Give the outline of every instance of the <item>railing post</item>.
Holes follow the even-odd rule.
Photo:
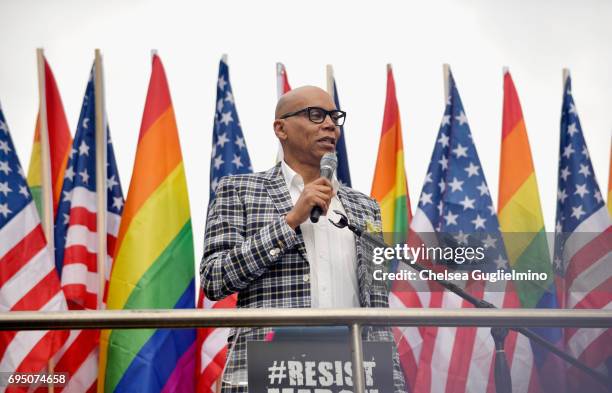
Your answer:
[[[361,331],[361,325],[357,323],[351,324],[351,343],[352,365],[353,381],[354,393],[365,393],[365,380],[363,364],[363,353]]]

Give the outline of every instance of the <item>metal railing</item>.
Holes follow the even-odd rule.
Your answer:
[[[485,309],[381,309],[365,308],[343,309],[256,309],[202,310],[198,309],[172,310],[110,310],[54,312],[0,312],[0,330],[120,329],[157,328],[236,327],[324,326],[348,326],[351,331],[351,350],[355,392],[364,392],[365,386],[361,334],[362,326],[470,326],[493,327],[565,327],[608,328],[612,327],[612,311],[606,310]]]

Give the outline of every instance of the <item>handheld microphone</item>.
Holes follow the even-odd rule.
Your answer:
[[[329,152],[324,154],[321,160],[320,165],[320,171],[321,177],[324,177],[331,181],[333,175],[337,167],[337,157],[335,152]],[[310,219],[312,223],[317,223],[320,217],[323,212],[321,208],[317,205],[312,208],[310,215]]]

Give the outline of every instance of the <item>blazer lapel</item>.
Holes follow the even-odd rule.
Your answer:
[[[364,247],[360,238],[356,237],[355,238],[357,265],[357,276],[359,288],[359,292],[360,303],[362,307],[370,307],[370,293],[369,289],[371,285],[372,277],[370,273],[369,263],[366,259]],[[343,206],[349,222],[355,224],[357,227],[365,229],[365,225],[363,215],[357,204],[354,202],[344,188],[345,187],[339,187],[337,194]]]
[[[293,204],[291,197],[281,170],[281,164],[279,161],[268,173],[266,189],[275,207],[280,215],[283,216],[287,214],[293,208]],[[296,230],[298,237],[298,250],[306,260],[306,249],[302,234],[298,227]]]

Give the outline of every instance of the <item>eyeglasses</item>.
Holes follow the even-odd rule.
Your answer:
[[[309,107],[296,111],[287,113],[281,116],[280,119],[284,119],[301,114],[307,112],[310,121],[316,124],[320,124],[324,122],[328,114],[333,123],[337,126],[341,126],[344,124],[346,116],[346,112],[339,110],[333,110],[329,111],[319,107]]]

